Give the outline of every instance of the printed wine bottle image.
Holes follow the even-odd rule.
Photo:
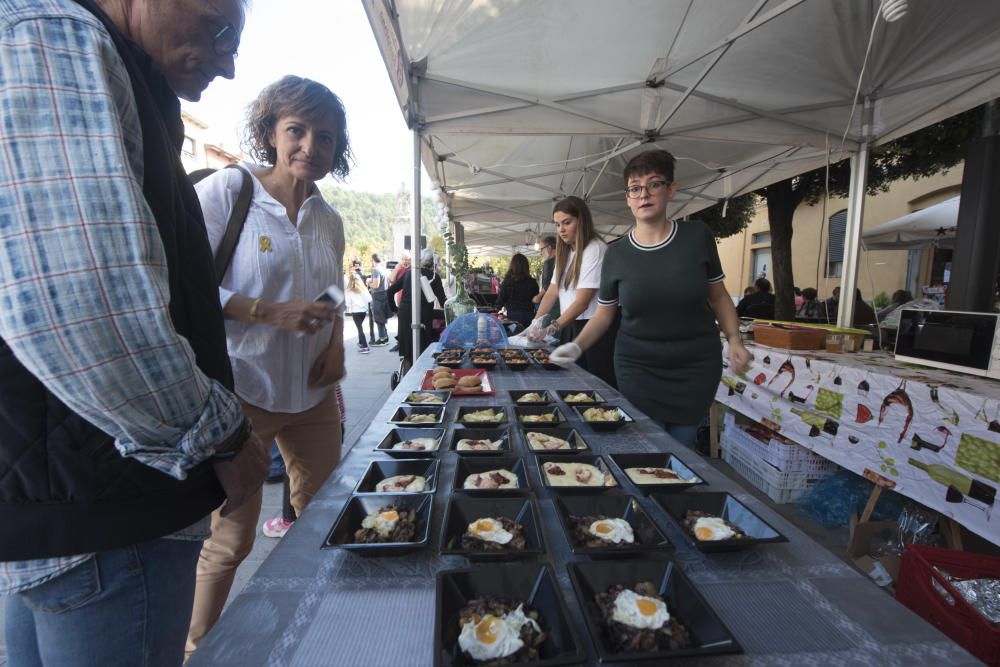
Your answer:
[[[988,485],[973,479],[947,466],[939,464],[927,464],[909,457],[908,464],[923,470],[935,481],[945,486],[953,486],[966,496],[992,506],[995,500],[996,489]]]
[[[820,431],[836,436],[839,428],[839,423],[835,420],[814,412],[797,408],[790,408],[791,412],[801,418],[804,423],[811,426],[810,436],[814,437],[819,435]]]

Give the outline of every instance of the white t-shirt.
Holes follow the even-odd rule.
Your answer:
[[[344,288],[343,257],[345,244],[343,222],[338,213],[317,194],[307,198],[299,212],[296,225],[292,224],[284,207],[265,190],[257,178],[253,176],[254,196],[231,262],[218,290],[223,308],[234,293],[275,302],[303,299],[312,300],[331,284]],[[306,384],[310,367],[327,346],[333,329],[331,324],[312,335],[303,336],[265,324],[226,320],[227,343],[234,375],[236,394],[251,404],[272,412],[297,413],[315,406],[329,393],[331,387],[309,388]],[[213,254],[219,246],[242,183],[240,171],[233,169],[221,169],[196,185]],[[255,166],[243,163],[244,167],[252,170]]]
[[[349,288],[345,289],[346,312],[350,314],[353,313],[367,313],[368,307],[372,300],[371,296],[367,288],[363,287],[360,292],[355,292]]]
[[[589,320],[596,312],[598,304],[597,298],[601,280],[601,267],[607,247],[605,243],[595,237],[585,248],[582,254],[579,278],[575,287],[566,287],[560,277],[554,273],[551,284],[558,286],[560,312],[566,312],[576,298],[576,290],[582,288],[594,289],[595,291],[586,308],[576,319],[581,320]],[[565,267],[571,266],[575,256],[575,251],[571,249]]]

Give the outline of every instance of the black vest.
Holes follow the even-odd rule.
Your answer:
[[[67,408],[16,360],[9,347],[0,339],[0,561],[32,559],[99,551],[133,544],[173,533],[190,525],[220,505],[225,496],[209,462],[190,470],[183,482],[119,454],[110,437]],[[169,274],[170,299],[169,310],[175,329],[190,342],[202,372],[232,389],[232,378],[211,252],[198,199],[179,161],[184,132],[178,99],[150,57],[126,37],[91,0],[75,0],[105,24],[128,71],[141,124],[145,167],[143,193],[154,215],[165,250]]]

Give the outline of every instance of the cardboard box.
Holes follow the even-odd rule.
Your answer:
[[[848,545],[847,556],[854,562],[857,567],[875,580],[880,585],[887,585],[880,580],[882,576],[881,568],[888,572],[893,584],[898,583],[901,562],[899,557],[893,554],[883,555],[877,562],[871,554],[893,537],[898,523],[891,520],[859,523],[857,515],[853,515],[850,522],[851,538]]]

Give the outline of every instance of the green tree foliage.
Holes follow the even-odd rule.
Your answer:
[[[335,186],[320,186],[320,194],[343,218],[345,230],[345,270],[354,257],[358,257],[367,271],[370,263],[370,255],[374,252],[386,254],[391,251],[393,243],[393,226],[399,222],[399,202],[397,194],[358,192]],[[426,196],[422,200],[421,215],[422,233],[427,239],[429,246],[434,247],[434,237],[440,235],[433,222],[436,211],[436,202]],[[438,243],[442,250],[444,243]],[[406,225],[411,224],[407,218]]]
[[[983,111],[981,106],[872,149],[869,162],[866,188],[869,195],[885,192],[894,181],[906,178],[922,179],[953,167],[965,158],[970,142],[980,135]],[[820,168],[768,186],[756,193],[767,201],[776,303],[775,319],[794,319],[794,301],[791,256],[792,224],[795,211],[800,204],[814,205],[823,197],[826,185],[826,168]],[[842,197],[848,194],[850,178],[850,165],[847,159],[829,165],[829,195]]]
[[[712,231],[716,239],[722,239],[738,233],[746,227],[753,215],[757,199],[756,195],[751,193],[733,198],[727,202],[720,202],[689,217],[704,222]]]

